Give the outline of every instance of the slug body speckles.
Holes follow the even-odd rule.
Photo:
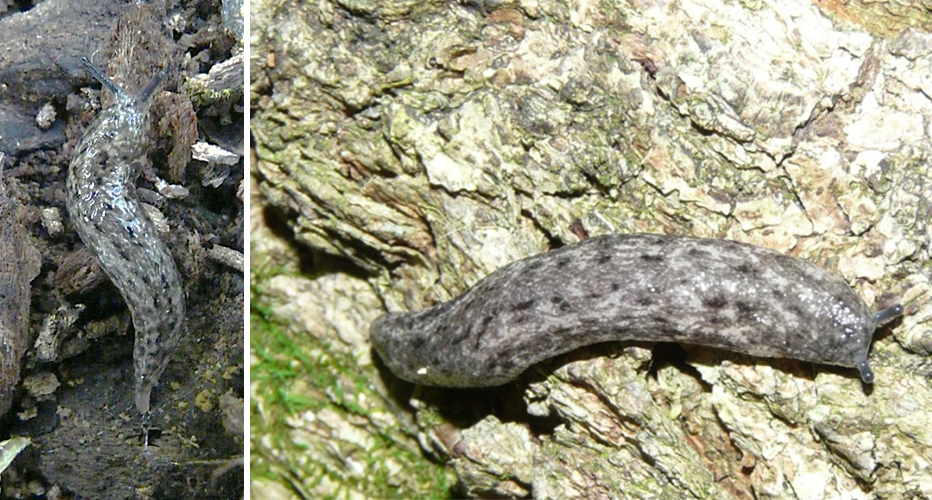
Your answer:
[[[876,326],[903,311],[899,306],[876,314],[844,283],[814,265],[769,250],[733,241],[644,234],[603,236],[512,263],[486,277],[454,300],[419,312],[387,314],[374,321],[370,332],[373,346],[391,371],[405,380],[426,385],[457,387],[495,386],[509,382],[535,363],[591,343],[618,340],[667,341],[710,346],[765,357],[780,357],[858,368],[865,383],[874,379],[866,358]]]
[[[66,189],[66,204],[71,221],[84,243],[97,255],[102,268],[118,288],[131,312],[136,336],[134,350],[135,385],[134,398],[137,410],[143,414],[148,413],[151,390],[164,370],[183,330],[184,300],[181,278],[170,253],[136,196],[134,183],[141,171],[148,147],[149,119],[149,105],[153,94],[161,79],[157,77],[137,96],[130,96],[85,60],[89,69],[114,95],[116,101],[100,112],[76,146],[70,166]]]

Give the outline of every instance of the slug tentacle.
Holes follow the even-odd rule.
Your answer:
[[[126,94],[100,69],[91,63],[87,57],[82,57],[81,60],[82,64],[87,68],[92,75],[97,80],[116,96],[125,96]]]
[[[177,344],[183,331],[184,299],[181,278],[169,251],[135,194],[135,181],[141,171],[148,147],[149,108],[152,97],[164,74],[157,75],[138,96],[131,96],[86,59],[81,59],[96,78],[115,95],[115,101],[99,113],[77,145],[70,165],[66,191],[66,204],[71,221],[82,240],[97,256],[104,271],[116,285],[130,310],[136,335],[134,350],[135,385],[134,403],[139,413],[148,414],[151,391],[168,363],[170,354]]]
[[[860,376],[863,382],[867,384],[872,384],[874,380],[874,375],[869,365],[869,362],[865,359],[857,364],[856,368],[859,370]]]
[[[895,305],[877,312],[875,315],[875,320],[878,326],[882,325],[903,314],[903,307],[900,303]]]
[[[901,305],[875,313],[843,282],[814,265],[766,249],[733,241],[647,234],[606,235],[512,263],[487,276],[456,299],[419,312],[386,314],[374,321],[370,331],[372,345],[391,371],[403,379],[420,384],[453,387],[483,387],[507,383],[537,362],[591,343],[617,340],[665,341],[704,345],[765,357],[783,357],[859,369],[863,382],[871,383],[874,376],[866,359],[873,334],[878,325],[903,312]]]

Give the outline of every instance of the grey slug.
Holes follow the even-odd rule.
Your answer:
[[[184,314],[184,298],[181,278],[170,253],[136,196],[135,183],[145,161],[149,138],[149,105],[163,75],[156,76],[137,97],[125,92],[85,58],[84,63],[97,80],[114,94],[114,102],[99,113],[76,146],[70,165],[66,189],[66,203],[70,219],[82,240],[97,256],[104,271],[117,287],[130,310],[135,331],[134,359],[135,381],[134,400],[137,410],[144,415],[148,414],[152,389],[157,382],[182,334]]]
[[[509,264],[486,277],[455,299],[419,312],[392,313],[381,316],[370,327],[372,345],[390,370],[401,378],[418,384],[449,387],[484,387],[505,384],[539,361],[589,344],[619,340],[664,341],[703,345],[765,357],[782,357],[859,369],[863,382],[872,383],[874,377],[866,358],[876,327],[903,312],[900,304],[874,314],[847,285],[815,265],[755,246],[727,240],[643,234],[601,236]]]

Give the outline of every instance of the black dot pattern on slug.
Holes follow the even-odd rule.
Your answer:
[[[145,155],[148,147],[149,119],[149,102],[159,81],[157,77],[138,98],[127,95],[93,67],[95,74],[106,86],[117,90],[114,103],[100,112],[76,146],[70,165],[66,189],[66,204],[71,221],[82,240],[97,256],[102,268],[118,288],[131,312],[136,337],[134,351],[135,385],[135,404],[140,413],[148,413],[150,395],[183,331],[184,301],[181,277],[167,247],[135,195],[134,181],[140,172],[137,164]]]
[[[633,234],[603,236],[512,263],[491,274],[454,300],[423,311],[384,315],[374,322],[370,332],[373,345],[388,367],[399,377],[419,384],[458,387],[494,386],[509,382],[535,363],[585,345],[614,340],[667,341],[706,345],[764,357],[782,357],[863,369],[861,378],[871,375],[866,358],[876,323],[875,316],[847,285],[816,266],[763,248],[732,241],[658,235]]]

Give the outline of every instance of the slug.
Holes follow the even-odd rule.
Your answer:
[[[371,343],[388,368],[398,377],[417,384],[448,387],[484,387],[505,384],[544,359],[593,343],[624,340],[677,342],[709,346],[764,357],[782,357],[859,369],[863,382],[874,382],[867,356],[874,330],[903,311],[900,304],[874,314],[846,284],[814,265],[766,249],[733,241],[648,234],[603,235],[509,264],[481,280],[454,300],[417,312],[385,314],[370,326]]]
[[[166,245],[159,237],[156,229],[136,196],[135,182],[146,159],[149,139],[149,106],[155,91],[164,76],[155,76],[138,96],[131,96],[120,88],[99,69],[83,58],[83,62],[94,76],[114,95],[114,102],[98,114],[76,146],[70,165],[66,188],[66,204],[70,219],[81,239],[97,256],[104,271],[117,287],[130,310],[135,331],[134,358],[135,381],[134,402],[139,414],[148,415],[151,393],[179,340],[183,330],[184,300],[181,277]]]

